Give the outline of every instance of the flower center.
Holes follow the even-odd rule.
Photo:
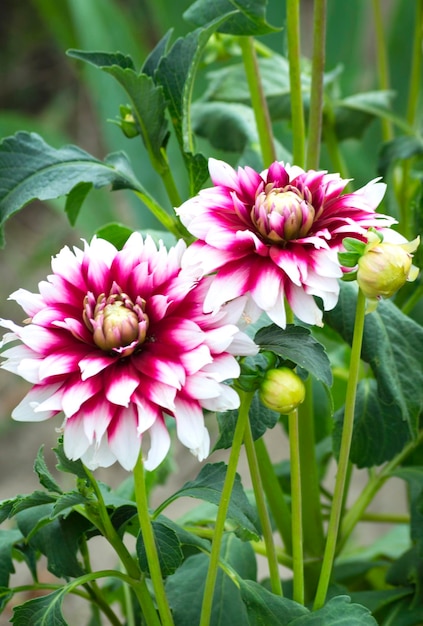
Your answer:
[[[283,245],[288,241],[306,236],[312,226],[315,215],[311,194],[307,188],[302,191],[290,185],[283,188],[275,188],[269,183],[264,190],[258,194],[255,204],[251,212],[251,218],[258,231],[267,242]]]
[[[90,292],[85,296],[84,303],[83,318],[87,327],[92,333],[95,344],[104,351],[113,353],[122,357],[130,356],[144,341],[148,330],[149,320],[145,312],[146,301],[138,296],[134,304],[127,294],[123,293],[118,285],[114,284],[109,295],[102,294],[97,298]]]

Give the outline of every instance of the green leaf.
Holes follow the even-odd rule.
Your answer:
[[[266,34],[278,31],[279,29],[268,24],[266,20],[266,12],[267,0],[215,0],[211,2],[208,0],[197,0],[184,12],[184,18],[197,26],[204,26],[217,18],[226,15],[231,16],[218,28],[219,32],[235,35],[248,35],[253,36]],[[234,7],[239,10],[234,14]]]
[[[378,465],[391,459],[402,450],[404,446],[410,439],[410,433],[408,425],[403,419],[399,406],[386,403],[379,397],[376,380],[372,379],[364,379],[359,382],[357,392],[354,419],[354,427],[350,455],[350,460],[360,468]],[[344,414],[343,407],[334,416],[335,425],[333,433],[334,449],[338,454],[341,442]]]
[[[193,134],[191,126],[191,101],[195,76],[202,54],[209,39],[225,18],[221,18],[216,20],[206,28],[200,28],[177,40],[169,51],[167,55],[161,59],[155,74],[155,80],[161,84],[168,104],[168,108],[177,139],[187,167],[190,181],[190,194],[195,195],[208,177],[207,161],[201,154],[195,154],[195,147],[193,143]]]
[[[48,200],[69,194],[74,187],[82,182],[92,184],[96,189],[110,184],[113,189],[131,189],[144,191],[135,177],[125,156],[121,153],[109,155],[103,163],[78,147],[69,145],[56,149],[47,144],[40,136],[34,133],[20,132],[0,142],[0,226],[16,211],[35,199]],[[0,232],[0,244],[2,240]]]
[[[130,100],[133,114],[147,150],[157,167],[165,167],[162,150],[168,138],[167,121],[165,115],[166,103],[161,86],[156,86],[152,77],[145,74],[140,74],[136,72],[131,59],[119,53],[113,54],[109,53],[89,52],[77,50],[69,50],[68,55],[90,63],[113,76],[123,87]]]
[[[173,530],[176,535],[181,546],[186,546],[204,551],[210,551],[210,542],[206,539],[204,539],[190,532],[185,529],[181,525],[162,515],[160,515],[157,519],[158,522],[172,530]]]
[[[250,407],[249,416],[252,432],[253,440],[260,438],[266,431],[266,430],[275,426],[280,416],[280,414],[265,407],[260,402],[257,394],[255,394]],[[224,413],[218,413],[217,418],[219,426],[219,438],[214,447],[214,450],[231,448],[237,420],[238,410],[232,410]]]
[[[173,29],[169,29],[166,33],[149,54],[145,60],[141,69],[142,73],[154,78],[154,75],[157,68],[162,57],[166,56],[171,36],[172,36]]]
[[[57,483],[49,471],[46,464],[43,453],[44,445],[42,445],[38,451],[36,459],[34,463],[34,470],[37,474],[39,479],[40,484],[44,487],[49,491],[59,494],[63,493],[61,487]]]
[[[307,615],[299,617],[289,622],[289,626],[377,626],[377,622],[372,616],[367,608],[358,604],[352,604],[349,596],[342,595],[333,597],[324,607]]]
[[[419,544],[420,550],[423,549],[423,467],[413,466],[415,467],[404,467],[396,469],[393,473],[393,475],[406,481],[409,489],[408,492],[411,503],[410,508],[411,519],[410,528],[410,533],[412,540]]]
[[[303,606],[287,598],[277,596],[269,591],[261,585],[251,580],[239,580],[242,599],[247,609],[248,621],[248,626],[280,626],[283,624],[290,624],[292,619],[308,614],[308,610]]]
[[[122,249],[128,239],[133,231],[125,225],[118,223],[110,223],[105,225],[96,232],[97,236],[107,240],[111,243],[118,249]]]
[[[423,362],[421,357],[423,350],[423,328],[405,315],[391,301],[382,300],[375,311],[365,317],[362,353],[362,359],[370,365],[377,381],[378,394],[382,405],[390,405],[391,411],[398,410],[402,420],[406,422],[411,436],[415,436],[419,416],[423,408]],[[356,307],[357,288],[355,284],[342,283],[340,295],[337,306],[331,311],[325,313],[324,321],[334,329],[351,345]]]
[[[46,505],[49,505],[55,502],[58,496],[40,490],[36,490],[29,495],[21,496],[16,501],[11,512],[13,516],[25,510]]]
[[[220,463],[208,464],[203,467],[195,480],[186,482],[183,487],[166,500],[160,507],[161,511],[166,506],[178,498],[183,497],[191,497],[201,499],[216,505],[220,503],[222,491],[227,469],[225,463],[221,462]],[[241,531],[246,533],[250,539],[258,539],[261,531],[256,511],[250,504],[243,489],[239,475],[237,474],[235,479],[228,510],[228,518],[240,526]]]
[[[385,176],[389,168],[395,161],[408,159],[414,156],[419,156],[423,154],[423,141],[420,137],[407,135],[405,136],[400,136],[384,144],[383,145],[379,155],[378,172],[380,175]]]
[[[93,186],[91,182],[85,183],[86,182],[81,182],[74,187],[68,194],[66,198],[65,212],[71,225],[74,226],[75,224],[82,206],[82,205]]]
[[[0,613],[4,610],[7,604],[12,597],[13,597],[14,593],[12,590],[7,587],[0,587]]]
[[[195,102],[192,108],[192,121],[194,130],[196,134],[209,140],[212,146],[220,150],[241,153],[248,147],[257,147],[259,141],[254,114],[252,109],[244,104],[215,102]]]
[[[0,587],[7,587],[9,583],[9,575],[15,571],[12,559],[12,550],[15,543],[23,539],[21,532],[17,529],[11,529],[1,530],[0,528]]]
[[[68,623],[64,620],[61,607],[65,593],[65,589],[60,589],[50,594],[28,601],[14,608],[14,614],[11,622],[16,626],[68,626]]]
[[[80,460],[74,461],[67,458],[64,452],[62,439],[60,439],[57,447],[53,449],[56,455],[58,462],[56,466],[58,470],[63,472],[70,473],[80,478],[87,480],[87,475],[84,468],[83,464]]]
[[[207,555],[199,554],[188,558],[176,572],[166,580],[166,591],[171,607],[176,626],[184,626],[198,624],[200,619],[202,600],[209,559]],[[245,626],[249,623],[246,610],[239,590],[229,577],[219,568],[213,599],[213,603],[210,626]],[[249,543],[243,543],[232,534],[226,534],[223,539],[220,556],[223,561],[228,564],[244,579],[256,579],[256,563],[253,550]]]
[[[337,139],[341,141],[352,138],[360,139],[369,125],[374,119],[390,117],[390,106],[394,93],[389,91],[372,91],[354,94],[343,99],[331,102],[331,115],[335,117],[335,131]],[[323,126],[323,139],[325,135],[325,120]]]
[[[69,514],[75,505],[86,504],[88,501],[86,497],[78,491],[71,491],[64,494],[58,497],[55,503],[51,513],[50,519],[54,519],[60,515]]]
[[[365,606],[374,614],[389,605],[397,602],[404,597],[411,596],[413,592],[413,588],[409,587],[408,588],[375,590],[367,591],[352,592],[350,595],[352,602]]]
[[[167,525],[163,524],[159,521],[152,521],[154,535],[162,576],[166,577],[174,573],[182,563],[183,559],[183,554],[181,548],[181,544],[175,531]],[[136,550],[141,570],[147,574],[150,574],[142,533],[139,533],[136,544]]]
[[[332,374],[329,359],[322,344],[315,339],[311,334],[309,330],[301,326],[288,324],[284,330],[274,324],[261,329],[256,333],[254,341],[260,346],[261,350],[268,350],[282,357],[295,363],[304,369],[326,385],[330,387],[332,383]]]

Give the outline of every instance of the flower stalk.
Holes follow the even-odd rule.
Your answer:
[[[287,22],[287,35],[290,83],[291,105],[291,114],[293,133],[293,162],[300,167],[304,167],[305,157],[305,125],[301,79],[301,58],[300,35],[300,0],[287,0],[286,10]]]
[[[344,418],[337,473],[333,498],[327,534],[326,544],[320,576],[314,604],[314,610],[321,608],[325,601],[330,581],[337,546],[339,530],[344,501],[345,488],[348,470],[350,452],[353,430],[356,393],[359,374],[361,349],[363,336],[366,302],[365,296],[359,289],[357,300],[350,365],[350,374],[347,385]]]
[[[324,77],[325,59],[326,31],[326,12],[327,0],[316,0],[314,3],[313,38],[312,73],[311,80],[310,105],[308,128],[308,139],[307,146],[306,167],[312,169],[317,169],[319,165],[320,155],[322,125]]]

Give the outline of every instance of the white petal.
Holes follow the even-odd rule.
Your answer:
[[[166,456],[169,450],[171,442],[169,433],[162,419],[157,419],[149,430],[150,442],[150,447],[144,465],[147,470],[151,471],[157,468]]]
[[[32,388],[28,393],[13,411],[12,414],[12,418],[17,421],[32,421],[34,422],[43,421],[55,415],[57,411],[46,410],[41,412],[37,410],[43,402],[50,398],[56,391],[60,387],[61,383],[59,384],[55,384]]]
[[[133,469],[138,458],[141,445],[141,437],[137,432],[137,418],[134,406],[132,404],[127,408],[121,409],[118,422],[112,433],[109,429],[109,445],[110,449],[124,469],[128,471]]]
[[[287,295],[288,301],[295,315],[302,321],[312,325],[322,326],[322,313],[315,302],[313,296],[306,294],[303,289],[293,285]]]
[[[65,421],[64,430],[63,443],[65,455],[72,460],[79,460],[89,448],[90,443],[85,433],[84,422],[78,415]]]
[[[215,398],[211,398],[204,400],[199,401],[204,408],[210,411],[216,412],[220,412],[224,411],[231,410],[238,408],[240,404],[240,400],[238,395],[236,391],[229,386],[225,384],[219,384],[220,390],[219,396]]]
[[[108,445],[107,436],[104,436],[99,443],[93,443],[81,457],[81,459],[88,469],[93,470],[97,469],[98,467],[102,467],[106,468],[109,467],[116,462],[116,457],[111,451]]]
[[[46,305],[41,295],[32,293],[25,289],[21,288],[11,294],[8,299],[16,301],[29,316],[32,317]]]
[[[182,444],[192,450],[201,448],[204,437],[204,429],[205,431],[203,411],[197,402],[190,402],[177,396],[175,400],[175,414],[177,435]]]

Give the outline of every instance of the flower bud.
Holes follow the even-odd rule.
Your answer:
[[[419,269],[412,265],[412,257],[411,252],[415,251],[419,244],[419,237],[413,241],[404,243],[370,242],[365,252],[358,260],[357,281],[364,295],[368,298],[373,300],[381,297],[388,298],[394,295],[406,282],[416,280]]]
[[[283,414],[289,414],[303,402],[305,397],[305,385],[299,376],[290,368],[285,367],[277,369],[272,369],[268,370],[260,386],[259,395],[262,404],[268,408]]]

